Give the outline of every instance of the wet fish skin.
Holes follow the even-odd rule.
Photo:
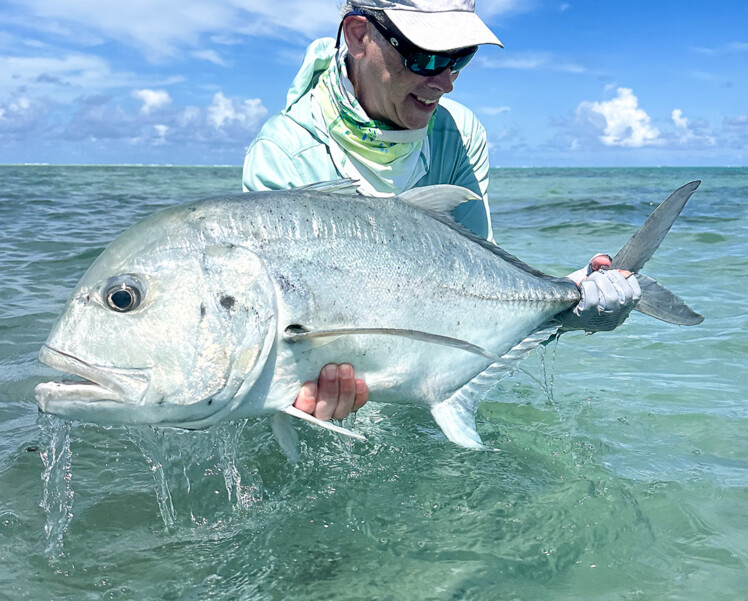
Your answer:
[[[372,199],[342,192],[332,187],[332,193],[320,188],[235,195],[164,209],[128,229],[103,252],[82,278],[39,355],[42,362],[95,383],[71,385],[47,382],[38,386],[35,394],[41,411],[90,422],[144,424],[199,428],[226,420],[288,411],[302,382],[313,379],[327,362],[351,361],[370,386],[371,401],[418,404],[428,407],[449,438],[465,446],[480,446],[473,419],[474,406],[519,359],[558,329],[555,316],[577,303],[580,294],[571,280],[544,275],[489,243],[477,239],[449,220],[449,210],[474,195],[452,186],[417,189],[400,198]],[[120,298],[137,300],[137,306],[120,311],[111,304]]]

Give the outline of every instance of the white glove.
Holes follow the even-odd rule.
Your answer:
[[[560,315],[564,330],[582,329],[588,332],[609,331],[619,326],[627,317],[641,298],[641,288],[634,275],[629,272],[613,269],[605,269],[605,261],[600,260],[601,255],[596,255],[587,267],[568,276],[576,282],[581,294],[581,300],[574,308]],[[598,270],[593,271],[597,266]]]

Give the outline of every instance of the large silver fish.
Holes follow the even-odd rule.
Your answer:
[[[290,446],[289,414],[315,421],[291,407],[302,382],[313,379],[327,362],[350,361],[370,387],[372,401],[425,405],[449,439],[468,448],[482,445],[473,421],[476,404],[518,361],[560,328],[556,316],[579,301],[579,292],[571,279],[550,277],[526,265],[499,248],[470,234],[448,216],[451,209],[475,195],[461,188],[443,186],[415,189],[396,198],[374,199],[352,194],[348,185],[335,183],[295,190],[244,194],[167,208],[128,229],[103,252],[84,275],[39,354],[40,362],[82,378],[78,381],[41,383],[35,390],[40,410],[70,419],[109,424],[144,424],[202,428],[223,420],[275,414],[273,427],[282,445]],[[676,191],[659,207],[613,261],[613,266],[637,272],[657,247],[699,182],[693,182]],[[644,295],[637,308],[666,321],[691,325],[703,319],[653,280],[640,275]]]

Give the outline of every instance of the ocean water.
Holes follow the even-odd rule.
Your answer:
[[[367,444],[301,426],[301,461],[289,464],[273,440],[266,419],[226,424],[201,432],[143,428],[105,428],[40,416],[33,400],[33,386],[56,375],[36,361],[36,354],[79,277],[110,240],[133,222],[166,205],[239,190],[239,168],[31,166],[0,166],[0,597],[4,600],[445,600],[658,600],[748,600],[748,351],[745,283],[748,276],[748,169],[503,169],[492,172],[491,199],[496,238],[504,248],[549,273],[566,274],[600,250],[614,253],[671,190],[696,178],[704,181],[646,270],[707,318],[699,327],[675,327],[636,313],[616,332],[588,336],[574,332],[527,359],[515,375],[502,381],[478,413],[478,431],[495,452],[468,451],[448,443],[424,409],[370,404],[357,415],[354,426],[369,437]]]

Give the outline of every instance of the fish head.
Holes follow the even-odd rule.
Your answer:
[[[42,383],[36,387],[36,400],[41,410],[64,418],[104,424],[141,424],[204,427],[223,419],[241,402],[239,393],[248,390],[260,375],[274,342],[277,328],[274,288],[262,261],[248,248],[209,240],[179,222],[171,226],[132,227],[104,251],[81,279],[38,356],[43,364],[79,377],[79,381]]]

